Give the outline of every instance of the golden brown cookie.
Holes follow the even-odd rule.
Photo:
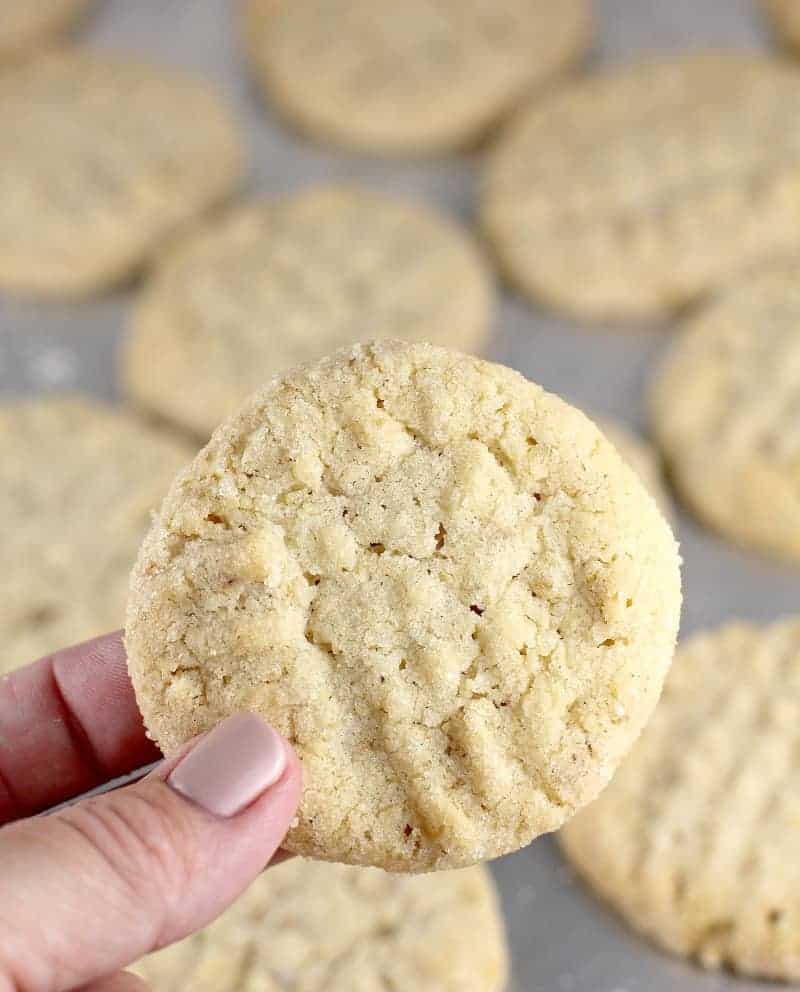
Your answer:
[[[344,350],[276,378],[223,425],[188,470],[179,475],[142,548],[132,579],[127,628],[130,671],[147,728],[167,753],[233,711],[258,711],[291,741],[303,763],[304,793],[297,826],[287,835],[287,849],[315,857],[408,872],[462,866],[506,853],[555,828],[603,788],[655,706],[674,646],[680,603],[679,559],[671,531],[634,474],[586,417],[509,369],[432,346],[380,342]]]
[[[95,0],[2,0],[2,9],[0,13],[0,61],[27,53],[45,41],[66,30],[94,5]]]

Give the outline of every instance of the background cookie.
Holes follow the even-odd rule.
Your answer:
[[[143,960],[133,969],[149,982],[154,992],[180,992],[184,989],[235,992],[294,989],[306,992],[335,992],[407,990],[417,992],[503,992],[508,968],[503,927],[490,874],[480,867],[414,878],[393,876],[383,872],[293,859],[261,875],[241,898],[217,922],[199,934]]]
[[[671,532],[631,471],[585,416],[508,369],[432,346],[385,342],[346,350],[277,378],[220,428],[190,468],[179,476],[143,546],[132,579],[127,628],[130,671],[147,727],[167,752],[234,710],[263,713],[293,743],[303,763],[304,793],[298,824],[287,836],[287,849],[320,858],[408,871],[459,866],[505,853],[556,827],[599,791],[638,734],[657,699],[672,653],[680,603],[678,558]]]
[[[482,207],[483,224],[508,274],[523,291],[557,308],[590,318],[655,315],[684,305],[747,264],[800,241],[800,117],[794,112],[800,101],[800,72],[790,64],[756,55],[694,54],[659,58],[575,82],[533,105],[510,125],[490,159],[485,178]]]
[[[221,101],[203,82],[117,56],[77,49],[44,54],[0,79],[0,290],[51,295],[79,295],[103,288],[129,273],[177,226],[232,191],[241,170],[241,152],[231,119]]]
[[[323,187],[238,208],[189,237],[161,264],[138,305],[123,364],[128,393],[147,407],[205,437],[248,395],[275,373],[359,340],[389,337],[428,341],[470,350],[479,350],[489,330],[492,290],[486,267],[468,236],[446,218],[423,207],[357,188]]]
[[[243,29],[251,61],[269,99],[292,120],[313,135],[384,153],[418,153],[447,149],[476,138],[535,84],[541,83],[583,53],[589,34],[588,0],[470,0],[408,0],[399,11],[391,2],[364,3],[359,0],[299,0],[283,5],[270,0],[246,0]]]
[[[650,403],[653,429],[671,468],[677,488],[702,518],[736,541],[795,560],[800,560],[800,494],[798,468],[800,437],[797,428],[797,385],[800,366],[800,261],[788,261],[751,273],[706,306],[672,345],[651,387]]]
[[[0,406],[0,515],[3,521],[2,568],[0,572],[0,674],[34,660],[48,652],[122,626],[128,574],[144,531],[172,476],[191,457],[190,449],[141,425],[131,417],[83,399],[66,398],[32,400]]]
[[[66,29],[94,4],[94,0],[3,0],[0,16],[0,60],[23,53],[43,40]]]
[[[788,981],[800,979],[800,862],[797,857],[800,808],[800,769],[797,762],[797,731],[800,724],[800,621],[793,619],[762,629],[739,623],[693,638],[679,650],[654,717],[609,786],[594,803],[578,814],[558,835],[563,848],[582,876],[634,926],[670,950],[696,958],[707,967],[729,967],[742,972]]]
[[[634,470],[649,493],[653,496],[662,512],[668,517],[671,515],[671,501],[664,482],[658,454],[646,440],[636,435],[620,422],[602,418],[597,423],[601,430],[612,443],[622,457]]]
[[[795,48],[800,48],[800,7],[795,0],[761,0],[761,4],[768,15],[772,24],[782,39]]]

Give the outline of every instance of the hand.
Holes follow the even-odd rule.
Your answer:
[[[294,815],[302,789],[299,764],[289,745],[256,716],[243,714],[229,718],[137,783],[40,818],[31,815],[161,757],[146,737],[128,677],[119,633],[59,652],[0,680],[0,992],[64,992],[75,989],[109,992],[134,992],[145,987],[138,979],[118,971],[143,955],[188,935],[218,916],[271,860]]]

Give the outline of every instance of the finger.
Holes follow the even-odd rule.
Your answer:
[[[40,811],[155,760],[160,754],[153,743],[147,739],[128,674],[120,631],[56,653],[0,679],[0,824]]]
[[[82,992],[148,992],[148,986],[139,978],[131,974],[124,972],[118,974],[91,984],[92,985],[85,986]]]
[[[51,816],[12,823],[0,830],[0,986],[49,992],[76,988],[118,971],[145,954],[207,925],[252,881],[277,850],[294,815],[300,794],[300,767],[290,747],[257,716],[242,714],[229,718],[138,784],[88,800]]]

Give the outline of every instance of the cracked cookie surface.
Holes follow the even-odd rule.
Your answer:
[[[128,392],[142,404],[204,438],[252,392],[274,374],[360,340],[387,337],[421,341],[478,351],[487,336],[491,314],[492,284],[485,262],[467,233],[436,211],[353,186],[324,186],[237,208],[188,236],[159,266],[137,306],[123,364]]]
[[[577,81],[538,101],[513,121],[489,158],[481,206],[483,226],[509,276],[525,293],[576,316],[594,318],[655,316],[679,308],[717,286],[739,270],[798,243],[800,208],[800,119],[794,111],[800,101],[800,71],[790,62],[750,54],[699,54],[658,58]]]
[[[304,789],[298,824],[286,837],[287,849],[319,858],[407,871],[460,866],[506,853],[555,828],[602,788],[652,712],[672,656],[680,603],[679,559],[672,533],[636,477],[588,418],[507,368],[432,346],[381,342],[355,347],[277,377],[222,426],[188,470],[179,475],[142,549],[132,577],[127,629],[130,671],[148,730],[167,752],[235,710],[259,711],[292,742],[303,763]]]
[[[123,624],[129,572],[151,517],[176,471],[190,460],[191,448],[119,411],[78,398],[28,400],[0,405],[0,514],[5,523],[2,542],[3,568],[0,572],[0,674],[34,661],[46,653],[118,628]]]
[[[800,767],[797,762],[800,715],[800,620],[793,618],[763,628],[739,622],[693,637],[679,648],[656,713],[608,788],[559,832],[560,844],[581,875],[633,926],[673,952],[694,958],[708,968],[725,968],[779,980],[800,980],[800,863],[796,855],[800,802]]]
[[[676,486],[699,516],[734,541],[796,562],[800,561],[800,370],[800,262],[795,258],[748,273],[696,315],[672,344],[649,389],[652,429],[669,463]]]
[[[105,288],[129,274],[183,224],[231,192],[241,172],[241,151],[233,120],[215,92],[200,80],[123,57],[75,47],[45,53],[0,76],[0,289],[33,295],[80,296]]]
[[[384,872],[294,859],[264,872],[226,913],[205,931],[141,961],[133,970],[148,981],[154,992],[221,992],[244,992],[251,989],[260,992],[334,992],[412,990],[416,992],[503,992],[508,971],[504,930],[490,873],[479,867],[415,878],[390,875]]]
[[[634,432],[621,422],[600,417],[596,422],[601,431],[614,446],[627,464],[633,469],[647,490],[654,498],[668,521],[672,513],[671,499],[664,480],[658,452],[649,441]]]
[[[354,0],[295,0],[291,3],[277,3],[273,0],[247,0],[243,22],[245,41],[253,68],[267,96],[288,118],[315,136],[382,153],[414,154],[444,150],[475,140],[529,90],[544,83],[583,53],[590,36],[589,3],[585,0],[458,0],[405,0],[401,17],[391,3]]]

